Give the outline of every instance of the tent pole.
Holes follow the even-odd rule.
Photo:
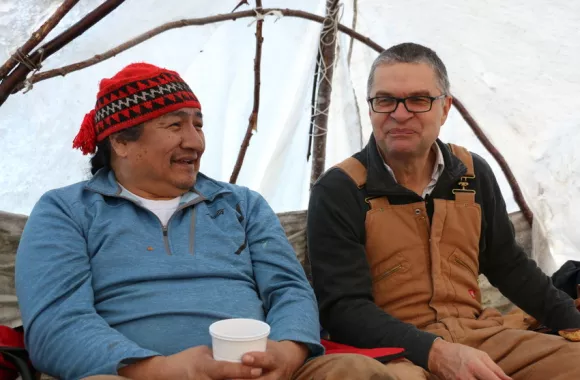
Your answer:
[[[20,83],[25,82],[28,74],[32,71],[36,71],[44,60],[62,48],[82,34],[122,4],[125,0],[107,0],[76,23],[50,41],[43,45],[30,55],[26,57],[26,62],[18,64],[12,72],[0,82],[0,106],[5,102],[12,92]]]
[[[80,0],[65,0],[48,19],[44,22],[42,26],[36,30],[24,44],[19,48],[16,51],[0,68],[0,80],[6,77],[19,62],[27,61],[28,55],[48,34],[77,3]]]
[[[303,19],[323,24],[326,18],[321,16],[300,10],[276,8],[264,8],[259,12],[255,9],[211,16],[207,17],[188,19],[168,22],[161,25],[139,35],[115,47],[88,59],[32,75],[28,78],[27,83],[31,85],[52,78],[69,74],[97,64],[114,57],[158,35],[171,30],[191,26],[196,26],[207,25],[219,22],[242,19],[242,18],[270,16],[277,17],[291,17]],[[352,37],[365,45],[378,52],[384,50],[381,46],[369,38],[361,34],[342,24],[338,23],[338,30]],[[21,81],[14,89],[11,93],[16,93],[25,87]]]
[[[325,167],[327,127],[328,123],[328,115],[330,107],[335,59],[338,34],[338,0],[326,0],[326,16],[322,26],[319,45],[320,57],[320,71],[318,88],[314,118],[314,124],[312,130],[312,144],[313,148],[311,177],[310,184],[312,186],[324,171]]]
[[[257,132],[257,126],[260,98],[260,81],[262,49],[263,37],[262,33],[263,23],[263,18],[258,18],[256,24],[256,50],[254,62],[254,80],[253,107],[250,115],[247,129],[238,154],[237,160],[230,178],[230,183],[235,184],[242,166],[251,138],[254,132]],[[256,10],[262,10],[262,0],[256,0]]]
[[[454,97],[453,100],[453,104],[479,140],[486,149],[494,158],[500,167],[506,177],[512,191],[515,200],[530,226],[532,226],[533,220],[533,214],[524,198],[518,183],[506,160],[496,147],[492,143],[475,120],[467,110],[461,101]]]
[[[327,16],[323,17],[307,12],[290,9],[271,8],[261,9],[260,16],[276,12],[280,15],[300,18],[323,23],[320,46],[325,48],[327,54],[322,57],[322,62],[326,71],[323,76],[318,90],[317,107],[318,114],[315,120],[316,127],[313,132],[315,144],[311,181],[312,185],[323,172],[325,165],[327,120],[331,91],[331,83],[334,66],[337,33],[337,29],[380,53],[385,49],[369,38],[338,22],[338,0],[327,0]],[[121,4],[125,0],[108,0],[64,32],[28,56],[26,64],[21,63],[0,82],[0,106],[4,103],[10,94],[21,90],[25,87],[24,82],[28,73],[34,69],[30,64],[38,66],[42,61],[77,37]],[[97,55],[90,59],[59,68],[32,75],[26,82],[28,85],[57,76],[61,76],[97,64],[168,30],[193,25],[203,25],[222,21],[248,17],[256,17],[257,10],[251,10],[197,19],[181,20],[164,24],[132,39],[102,54]],[[506,176],[518,205],[530,225],[533,221],[533,214],[526,202],[517,181],[505,159],[489,139],[461,102],[455,96],[453,104],[479,140],[494,158]],[[336,9],[333,19],[328,17],[330,9]],[[324,32],[327,28],[332,37],[324,39]],[[322,41],[331,41],[333,48],[328,50],[329,45],[324,45]],[[253,114],[257,120],[257,108],[255,100]],[[48,21],[54,22],[57,16],[56,12]],[[12,56],[2,67],[8,67]],[[236,8],[248,2],[241,1]],[[252,116],[250,116],[250,126],[252,122]],[[255,126],[247,130],[253,131]],[[329,9],[329,4],[335,7]],[[40,29],[47,25],[47,21]],[[34,34],[29,41],[35,38]]]

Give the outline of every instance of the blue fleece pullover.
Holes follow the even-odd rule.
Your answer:
[[[157,217],[119,187],[112,171],[102,169],[90,181],[47,192],[35,206],[26,225],[16,258],[16,287],[24,324],[26,343],[33,363],[38,370],[65,379],[75,379],[94,374],[115,374],[120,366],[154,355],[170,355],[194,346],[212,344],[207,327],[216,320],[235,317],[254,318],[270,323],[272,340],[293,340],[307,344],[313,356],[324,352],[319,342],[318,312],[313,292],[275,214],[260,195],[246,188],[216,181],[200,174],[194,189],[182,197],[181,204],[164,228]]]

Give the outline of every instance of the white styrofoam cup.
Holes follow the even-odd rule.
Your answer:
[[[212,340],[213,356],[215,360],[234,362],[241,362],[242,356],[249,352],[264,352],[266,349],[267,339],[270,332],[270,326],[261,320],[238,318],[217,321],[210,325],[209,330]]]

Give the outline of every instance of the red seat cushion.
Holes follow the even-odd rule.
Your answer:
[[[24,341],[24,337],[22,332],[18,331],[7,326],[0,326],[0,350],[5,347],[16,348],[25,348]],[[9,361],[0,353],[0,380],[12,380],[16,379],[19,375],[17,370],[15,366]]]
[[[388,347],[367,349],[354,347],[322,339],[321,344],[326,348],[326,354],[358,354],[373,358],[383,363],[386,363],[393,360],[404,357],[405,351],[403,348],[396,348]]]

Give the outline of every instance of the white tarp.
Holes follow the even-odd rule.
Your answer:
[[[575,195],[580,191],[580,135],[577,131],[580,126],[580,3],[560,0],[465,1],[459,0],[440,2],[421,0],[402,1],[358,0],[357,29],[384,47],[407,41],[425,44],[438,52],[448,67],[453,93],[462,100],[509,163],[539,224],[545,228],[557,265],[570,258],[580,260],[580,235],[577,230],[580,201]],[[199,27],[188,27],[164,33],[116,57],[84,70],[36,84],[29,93],[12,95],[0,109],[0,210],[28,214],[42,192],[87,178],[88,159],[70,147],[84,114],[94,105],[98,79],[110,76],[130,62],[145,61],[179,71],[199,97],[203,107],[207,148],[201,170],[216,179],[229,180],[247,124],[253,101],[254,24],[250,18]],[[311,162],[306,162],[312,85],[320,25],[303,19],[268,17],[264,25],[261,98],[258,133],[253,136],[238,183],[261,192],[277,211],[304,209],[307,205]],[[164,22],[230,12],[239,1],[128,0],[101,22],[45,62],[43,71],[92,57]],[[342,35],[339,42],[328,134],[327,167],[358,151],[371,133],[365,100],[367,70],[377,53],[355,41],[350,68],[347,59],[350,38]],[[0,59],[1,63],[62,3],[55,0],[1,0],[0,5]],[[441,134],[444,140],[459,143],[484,156],[495,170],[510,211],[518,209],[498,165],[479,143],[457,112],[453,111]],[[325,0],[263,0],[263,6],[299,9],[323,15]],[[53,37],[101,3],[96,0],[82,0],[49,36]],[[341,23],[352,24],[353,0],[343,0]],[[356,110],[355,93],[360,107],[362,132]]]

